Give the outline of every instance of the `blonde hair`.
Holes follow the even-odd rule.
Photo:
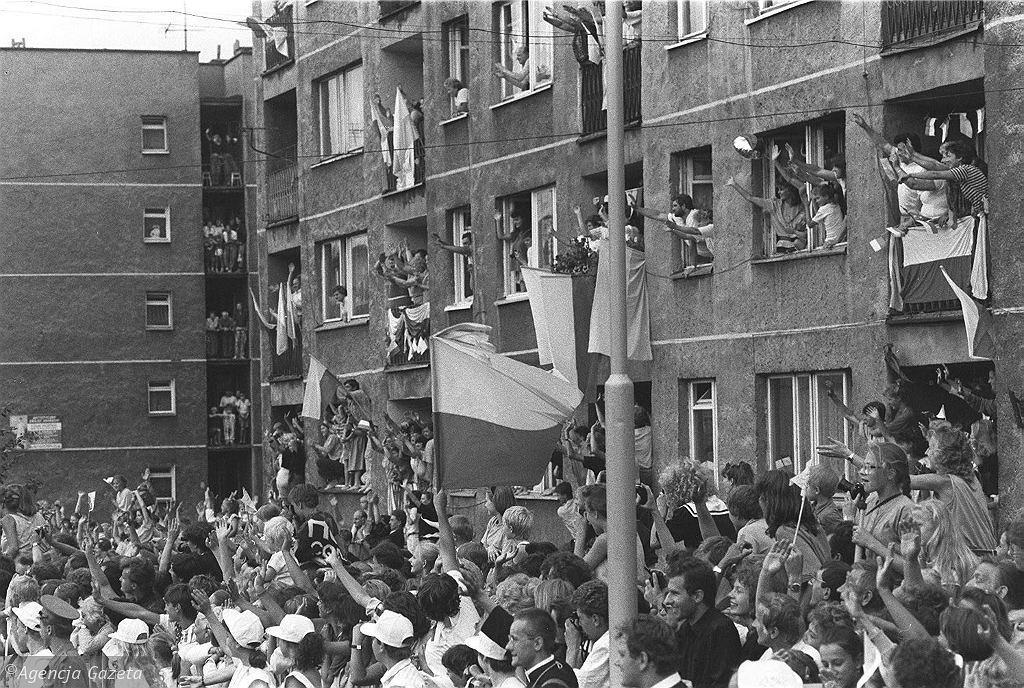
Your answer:
[[[926,520],[933,525],[933,532],[928,541],[921,543],[921,551],[931,568],[940,575],[943,585],[954,585],[961,586],[969,580],[978,564],[978,558],[969,548],[960,531],[955,528],[950,509],[937,499],[929,499],[913,507],[912,513],[917,520]]]
[[[534,607],[534,594],[540,579],[532,578],[523,573],[514,573],[497,585],[494,597],[497,604],[513,615],[520,611]]]
[[[575,589],[571,582],[559,578],[541,580],[534,592],[534,603],[536,607],[550,613],[553,609],[563,613],[569,609],[569,601]]]
[[[288,535],[292,534],[292,524],[285,516],[275,516],[266,522],[264,529],[264,537],[268,548],[272,551],[280,550],[284,545]]]
[[[520,540],[529,540],[534,521],[534,517],[531,511],[525,507],[519,506],[512,506],[505,510],[502,516],[504,524],[508,529],[513,538]]]

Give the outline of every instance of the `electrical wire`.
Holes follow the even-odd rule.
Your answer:
[[[885,102],[869,103],[856,102],[822,107],[763,112],[738,115],[649,124],[642,123],[634,129],[651,130],[738,121],[743,121],[797,115],[819,115],[857,109],[868,109],[885,105]],[[28,181],[38,179],[87,176],[91,175],[135,173],[181,169],[199,169],[203,164],[187,164],[142,168],[122,168],[4,177],[0,178],[0,182]],[[423,150],[451,149],[488,144],[580,137],[580,131],[520,134],[513,138],[475,139],[467,142],[424,144]],[[959,92],[956,97],[1023,91],[1024,86]],[[933,95],[899,99],[899,104],[949,99],[948,95]],[[295,160],[306,159],[324,160],[329,159],[320,154],[295,155]],[[242,164],[253,164],[265,162],[271,158],[241,160]],[[364,148],[361,153],[382,153],[382,148]],[[404,150],[392,147],[391,151]]]

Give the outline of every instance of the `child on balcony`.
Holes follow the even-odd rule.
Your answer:
[[[814,204],[817,209],[809,224],[818,229],[823,229],[826,234],[822,249],[830,249],[845,239],[847,227],[845,213],[843,207],[844,201],[841,189],[837,183],[832,182],[814,188]]]

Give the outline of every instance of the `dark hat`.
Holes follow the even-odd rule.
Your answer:
[[[49,618],[71,622],[81,617],[78,611],[66,601],[53,595],[42,595],[40,598],[40,603]]]

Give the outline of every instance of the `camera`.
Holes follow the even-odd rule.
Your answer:
[[[862,482],[851,482],[845,478],[841,478],[837,486],[837,491],[842,492],[847,492],[853,500],[860,502],[864,502],[868,496]]]

